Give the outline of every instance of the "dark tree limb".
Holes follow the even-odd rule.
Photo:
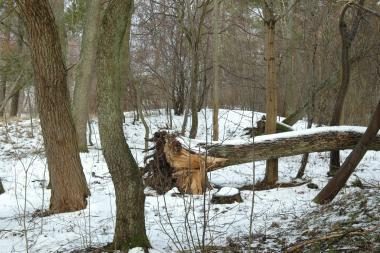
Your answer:
[[[339,19],[339,29],[341,37],[342,44],[341,55],[341,65],[342,69],[341,76],[341,82],[337,96],[333,111],[332,118],[330,122],[330,126],[339,125],[340,123],[341,116],[343,109],[344,101],[348,90],[350,79],[350,66],[349,55],[351,46],[353,41],[356,36],[362,18],[363,12],[361,9],[357,9],[357,11],[352,23],[351,29],[350,30],[346,21],[345,22],[345,17],[347,12],[351,7],[351,1],[343,6]],[[340,160],[339,151],[333,151],[330,155],[330,167],[329,174],[334,175],[340,166]],[[359,0],[359,5],[363,5],[365,0]]]
[[[322,204],[328,203],[332,201],[346,183],[348,179],[351,175],[365,154],[368,149],[370,149],[370,145],[378,141],[379,137],[377,134],[380,128],[380,100],[379,102],[366,131],[360,139],[358,143],[343,164],[336,174],[321,191],[314,200],[315,203]]]
[[[0,180],[0,194],[3,194],[5,192],[4,188],[2,184],[1,177]]]

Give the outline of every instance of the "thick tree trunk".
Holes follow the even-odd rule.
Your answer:
[[[86,131],[87,129],[86,124],[88,120],[89,92],[89,88],[91,83],[96,53],[96,36],[100,18],[101,0],[88,0],[87,3],[88,9],[86,15],[86,20],[81,48],[81,55],[77,73],[76,82],[73,99],[73,116],[77,134],[78,145],[81,152],[88,152],[87,144]]]
[[[315,203],[322,204],[328,203],[332,201],[339,192],[344,186],[351,175],[365,154],[368,149],[370,149],[370,144],[378,141],[379,137],[377,134],[380,128],[380,100],[374,113],[366,131],[360,139],[358,143],[343,164],[336,174],[321,191],[314,200]]]
[[[28,34],[36,83],[36,90],[39,113],[47,160],[52,186],[50,206],[50,212],[64,212],[80,210],[86,207],[86,199],[89,194],[79,155],[74,125],[70,113],[69,97],[66,78],[66,72],[61,49],[57,27],[54,21],[54,16],[47,0],[20,0],[16,1],[23,17]]]
[[[99,41],[97,54],[98,91],[97,89],[98,105],[99,128],[102,147],[104,156],[108,166],[115,188],[117,212],[115,233],[113,241],[113,249],[118,249],[124,251],[134,247],[142,247],[146,248],[150,246],[146,235],[144,215],[144,207],[145,197],[143,191],[143,187],[142,180],[139,169],[126,142],[123,130],[120,105],[122,90],[121,75],[120,71],[121,53],[125,32],[131,32],[127,29],[127,25],[131,18],[133,7],[133,1],[129,0],[110,0],[104,14],[100,28]]]
[[[253,144],[230,145],[226,144],[209,147],[208,155],[223,158],[227,158],[228,160],[225,164],[225,166],[250,162],[253,160],[263,160],[314,152],[322,152],[334,150],[353,149],[363,135],[363,133],[355,129],[350,129],[344,126],[340,127],[325,127],[309,129],[290,133],[283,133],[261,136],[255,138],[254,149],[252,147]],[[369,144],[368,149],[373,150],[380,150],[380,137],[378,134],[373,142]]]
[[[264,23],[266,31],[265,46],[265,59],[267,63],[266,76],[266,115],[265,134],[271,134],[276,133],[277,101],[277,78],[275,57],[275,29],[276,21],[274,15],[274,5],[273,1],[269,1],[269,3],[266,3],[264,7]],[[266,170],[265,177],[263,182],[266,184],[271,185],[275,184],[278,180],[278,161],[275,159],[271,159],[266,161]]]
[[[330,123],[331,126],[339,125],[341,118],[344,102],[348,90],[350,79],[350,67],[349,52],[353,41],[355,37],[359,27],[362,16],[362,11],[359,7],[355,16],[353,22],[351,31],[348,29],[348,25],[345,21],[345,15],[348,9],[351,8],[351,3],[347,3],[343,8],[339,20],[339,29],[341,37],[342,44],[341,55],[341,65],[342,69],[341,74],[341,82],[335,104],[332,116]],[[339,151],[333,151],[330,155],[330,167],[329,174],[334,175],[340,166],[340,160]],[[365,0],[360,0],[359,5],[363,5]]]

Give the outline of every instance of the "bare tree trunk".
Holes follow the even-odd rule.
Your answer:
[[[16,117],[18,112],[19,101],[20,95],[20,91],[17,91],[13,97],[11,101],[10,114],[11,117]]]
[[[358,8],[352,24],[352,28],[353,29],[349,30],[348,25],[345,21],[345,16],[347,11],[352,7],[350,2],[346,3],[341,12],[339,20],[339,29],[341,37],[342,44],[341,59],[341,65],[342,69],[341,74],[341,82],[334,108],[332,118],[330,122],[330,126],[339,125],[340,123],[344,102],[348,90],[350,79],[350,67],[349,52],[353,41],[355,37],[359,27],[362,16],[362,10]],[[329,174],[334,176],[340,166],[340,160],[339,151],[334,151],[330,153],[330,165]],[[365,0],[360,0],[359,5],[363,5]]]
[[[145,199],[140,171],[125,139],[122,125],[121,110],[120,104],[123,87],[121,80],[121,53],[126,32],[130,32],[128,28],[128,23],[131,19],[133,7],[133,1],[129,0],[110,0],[104,14],[100,28],[97,56],[98,89],[97,91],[98,103],[99,129],[103,153],[115,187],[116,203],[117,208],[115,232],[112,245],[114,249],[118,249],[124,251],[134,247],[141,247],[148,248],[150,245],[146,233],[144,215],[144,205]]]
[[[380,128],[380,100],[378,104],[366,131],[350,154],[346,159],[341,168],[337,172],[336,174],[321,191],[315,198],[314,202],[318,204],[323,204],[331,202],[339,192],[344,186],[351,175],[369,148],[369,144],[375,140],[378,132]]]
[[[308,162],[309,154],[310,153],[307,153],[303,154],[300,167],[297,173],[296,178],[297,178],[301,179],[304,175],[305,170]],[[313,119],[311,118],[311,114],[309,114],[308,124],[307,127],[308,129],[312,127]]]
[[[87,129],[86,124],[88,120],[89,90],[92,79],[92,77],[96,54],[96,45],[97,39],[96,37],[98,26],[100,19],[101,0],[88,0],[87,3],[88,9],[86,15],[86,20],[81,48],[81,55],[76,80],[73,99],[73,116],[77,134],[78,145],[81,152],[88,152],[87,144],[86,131]]]
[[[198,92],[198,88],[199,66],[199,59],[198,46],[197,44],[193,42],[192,49],[191,57],[192,61],[191,66],[191,75],[190,96],[190,100],[191,122],[191,127],[189,137],[192,138],[196,138],[197,134],[198,126],[198,98],[197,100]]]
[[[24,34],[22,22],[20,18],[18,18],[17,23],[17,30],[18,34],[17,39],[17,51],[21,56],[24,50]],[[11,100],[10,115],[12,117],[16,117],[18,112],[20,96],[20,90],[23,88],[19,88],[15,93]],[[17,81],[21,82],[21,85],[17,84],[16,85],[23,87],[25,86],[25,77],[23,74],[20,79]]]
[[[3,104],[5,101],[6,97],[6,93],[7,77],[6,73],[5,73],[1,75],[0,86],[0,104]],[[2,106],[2,108],[0,108],[0,117],[3,117],[4,115],[5,110],[5,106]]]
[[[184,136],[186,131],[187,123],[189,114],[190,106],[190,95],[187,95],[186,98],[185,104],[185,108],[183,117],[184,117],[181,129],[181,135],[183,135]]]
[[[2,182],[0,177],[0,179],[0,195],[4,193],[5,192]]]
[[[50,205],[50,211],[54,213],[59,212],[66,212],[79,210],[85,208],[87,203],[86,200],[90,193],[87,187],[86,181],[80,159],[76,138],[75,129],[70,112],[69,96],[67,87],[66,72],[59,40],[58,30],[55,24],[53,12],[47,0],[17,0],[16,2],[23,17],[28,34],[36,83],[36,90],[40,119],[51,183],[52,187]]]
[[[276,132],[277,103],[277,78],[275,58],[275,29],[276,21],[274,15],[274,4],[272,0],[265,3],[264,8],[264,23],[266,31],[265,46],[265,59],[267,63],[266,76],[266,115],[265,134],[271,134]],[[271,185],[275,184],[278,180],[278,159],[271,159],[266,161],[266,170],[265,177],[263,182],[266,184]]]
[[[213,106],[213,123],[212,121],[213,127],[213,141],[218,141],[219,139],[219,82],[219,69],[220,47],[220,40],[219,29],[220,7],[221,3],[217,0],[214,0],[213,11],[213,68],[213,84],[212,88]]]
[[[9,49],[10,45],[10,19],[9,14],[12,7],[11,4],[10,6],[11,1],[6,1],[3,3],[5,9],[4,13],[6,17],[4,21],[5,25],[4,34],[4,40],[2,41],[0,40],[1,44],[0,46],[5,49]],[[6,105],[2,106],[1,105],[7,102],[6,95],[7,89],[8,75],[7,71],[4,71],[0,76],[0,117],[3,117],[5,112],[5,106]],[[8,65],[8,61],[4,59],[4,60],[0,58],[0,61],[1,65]]]
[[[141,109],[142,104],[141,97],[141,87],[137,86],[136,82],[135,80],[131,80],[132,85],[134,90],[135,90],[136,100],[136,104],[137,112],[143,124],[145,132],[144,141],[144,148],[145,152],[148,151],[148,147],[149,131],[149,127],[147,123],[143,114],[142,107]]]

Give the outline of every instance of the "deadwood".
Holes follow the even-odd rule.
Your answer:
[[[297,155],[306,153],[330,151],[334,150],[353,149],[363,135],[363,133],[353,130],[345,130],[345,127],[340,128],[334,127],[325,127],[317,131],[314,129],[298,131],[297,134],[288,134],[288,138],[283,134],[276,134],[257,137],[254,144],[229,145],[227,144],[209,147],[208,155],[228,159],[223,166],[245,163],[255,160],[255,161]],[[377,135],[374,141],[369,146],[369,150],[380,150],[380,135]]]
[[[163,193],[175,186],[182,192],[186,193],[199,194],[205,191],[207,187],[207,181],[206,172],[212,171],[226,166],[250,162],[253,160],[264,160],[307,153],[346,149],[350,149],[354,147],[362,136],[363,132],[358,129],[343,127],[325,127],[317,129],[311,129],[288,133],[276,134],[257,137],[254,144],[229,145],[227,144],[209,147],[207,154],[198,154],[188,150],[181,143],[175,136],[164,132],[157,132],[150,141],[155,142],[155,153],[151,155],[154,159],[149,162],[145,169],[145,183],[155,189],[159,193]],[[369,149],[376,150],[380,150],[380,135],[377,135],[374,141],[369,145]]]

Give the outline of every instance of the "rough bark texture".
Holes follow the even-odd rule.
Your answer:
[[[120,105],[122,90],[121,78],[120,71],[121,51],[124,35],[126,31],[128,21],[132,17],[133,1],[129,0],[112,0],[105,11],[100,29],[97,56],[98,90],[98,112],[100,137],[103,150],[103,154],[107,163],[115,187],[116,203],[116,225],[112,248],[124,251],[137,246],[146,248],[150,246],[146,235],[144,215],[144,205],[145,199],[142,181],[139,169],[126,142],[122,126],[121,110]]]
[[[380,138],[376,137],[376,136],[380,128],[380,100],[374,113],[366,131],[360,139],[358,143],[343,164],[336,174],[321,191],[316,197],[313,201],[319,204],[323,204],[331,202],[339,192],[344,186],[351,175],[365,154],[368,149],[370,149],[370,144],[375,142]]]
[[[87,129],[86,124],[88,120],[88,111],[89,89],[92,78],[92,72],[94,65],[96,53],[96,47],[97,43],[96,37],[100,16],[100,12],[101,0],[88,0],[87,3],[88,9],[86,15],[86,21],[82,40],[80,62],[79,62],[73,98],[73,116],[77,134],[78,145],[81,152],[88,152],[87,144],[86,131]]]
[[[267,62],[266,77],[266,115],[265,134],[271,134],[276,133],[277,102],[277,77],[275,57],[275,28],[276,22],[274,14],[274,4],[272,0],[271,1],[265,2],[263,10],[264,14],[264,23],[266,32],[265,41],[265,61]],[[272,185],[276,183],[278,179],[278,161],[275,159],[271,159],[266,161],[266,170],[265,177],[263,182],[269,185]]]
[[[322,152],[334,150],[351,149],[355,147],[355,146],[363,135],[363,134],[353,131],[335,131],[325,127],[325,131],[310,134],[307,130],[302,131],[296,136],[284,138],[275,138],[264,141],[255,141],[254,146],[254,154],[253,151],[252,144],[232,145],[223,144],[223,145],[210,147],[208,154],[212,156],[229,159],[224,165],[226,166],[250,162],[252,159],[256,161],[288,156],[299,155],[299,154],[315,152]],[[379,135],[369,144],[368,149],[373,150],[380,150],[380,137]],[[281,134],[274,134],[273,137],[277,135],[283,135]]]
[[[51,212],[63,212],[79,210],[86,207],[86,199],[89,194],[79,155],[74,125],[70,113],[69,96],[67,87],[66,74],[59,38],[57,26],[55,25],[53,13],[47,0],[18,0],[17,3],[22,15],[29,38],[36,85],[37,99],[41,125],[50,177],[52,185],[50,208]]]
[[[49,0],[54,16],[55,22],[58,28],[58,30],[61,46],[62,53],[64,61],[66,64],[67,52],[67,39],[65,26],[64,13],[65,0]]]
[[[351,3],[349,1],[343,8],[340,15],[339,22],[339,30],[341,37],[342,46],[341,51],[341,82],[336,100],[333,111],[332,118],[330,122],[330,126],[339,125],[343,109],[344,101],[348,90],[350,79],[350,65],[349,54],[352,43],[357,33],[362,17],[362,10],[358,8],[355,16],[353,21],[351,31],[348,27],[348,25],[345,20],[345,16],[347,12],[351,7]],[[339,151],[333,151],[330,155],[330,167],[329,174],[334,175],[340,166],[340,160]],[[358,4],[362,6],[364,4],[364,0],[360,0]]]

